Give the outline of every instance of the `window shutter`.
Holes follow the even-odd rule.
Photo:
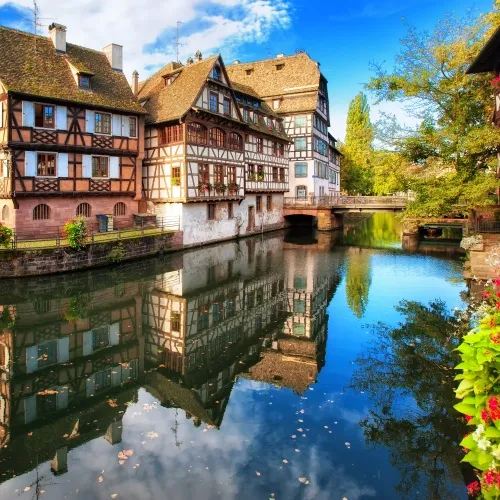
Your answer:
[[[95,131],[95,115],[94,111],[88,110],[86,110],[86,132],[89,133],[94,133]]]
[[[121,178],[120,177],[119,165],[120,157],[109,157],[109,177],[115,179]]]
[[[111,373],[111,383],[112,387],[116,387],[121,385],[122,377],[122,369],[121,365],[117,365],[117,366],[112,368]]]
[[[110,344],[113,345],[117,345],[119,344],[120,330],[120,323],[118,322],[110,325],[109,328]]]
[[[122,119],[122,133],[121,135],[125,137],[129,137],[130,135],[130,120],[128,116],[123,116]]]
[[[93,351],[93,336],[92,331],[87,331],[83,333],[83,355],[85,356],[90,355]]]
[[[25,423],[30,423],[36,420],[37,410],[37,408],[36,395],[32,395],[24,399],[24,405]]]
[[[113,136],[121,136],[122,134],[122,119],[121,115],[117,115],[113,114],[112,117],[112,130],[111,132]]]
[[[37,153],[33,151],[25,151],[25,176],[29,177],[32,176],[36,176],[37,170]]]
[[[57,162],[57,173],[58,177],[67,177],[69,176],[68,165],[68,153],[58,153]]]
[[[82,177],[85,178],[91,178],[92,176],[92,156],[88,155],[82,155]]]
[[[69,336],[66,336],[59,339],[58,340],[58,363],[65,363],[69,361]]]
[[[34,126],[35,116],[34,107],[34,103],[29,101],[23,101],[22,104],[22,112],[23,116],[22,125],[25,127],[32,127]]]
[[[27,374],[35,372],[38,368],[38,345],[36,345],[26,348],[26,362]]]
[[[95,375],[93,374],[86,379],[86,396],[87,398],[95,395]]]
[[[68,387],[66,386],[64,387],[58,387],[57,391],[56,402],[56,406],[57,410],[66,409],[68,406],[69,394]]]
[[[67,130],[67,107],[65,106],[57,106],[56,113],[56,128],[59,130]]]

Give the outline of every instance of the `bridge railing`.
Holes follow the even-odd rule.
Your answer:
[[[345,206],[349,205],[354,206],[402,206],[406,205],[408,201],[408,197],[400,196],[357,196],[330,195],[326,196],[312,196],[304,198],[284,198],[284,207],[315,207],[324,206],[328,207],[339,206]]]

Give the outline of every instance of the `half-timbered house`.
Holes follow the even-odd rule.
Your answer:
[[[329,169],[329,195],[334,195],[340,192],[340,171],[341,159],[342,153],[337,149],[336,144],[336,139],[328,132]]]
[[[327,195],[330,188],[328,146],[329,107],[327,81],[319,68],[319,63],[313,60],[304,51],[291,56],[278,55],[276,58],[242,64],[238,62],[226,68],[233,84],[250,87],[278,116],[284,119],[285,131],[291,142],[289,154],[289,192],[284,196],[304,198],[314,195]]]
[[[170,63],[140,85],[138,96],[140,102],[149,113],[146,123],[145,140],[145,159],[143,169],[143,187],[148,211],[164,216],[179,216],[185,245],[189,245],[231,238],[258,230],[282,226],[282,194],[287,188],[286,156],[287,152],[287,140],[279,118],[262,106],[261,100],[242,91],[235,94],[220,54],[203,60],[201,54],[197,52],[196,61],[190,60],[186,66],[179,63]],[[253,170],[248,172],[247,154]]]
[[[137,212],[142,192],[140,179],[141,175],[143,143],[142,133],[144,112],[133,93],[122,71],[122,46],[109,44],[102,52],[67,43],[65,26],[51,24],[48,38],[0,26],[0,199],[0,222],[22,233],[45,234],[56,233],[69,218],[80,215],[95,223],[98,214],[109,214],[115,216],[115,227],[125,227],[132,224],[132,214]]]

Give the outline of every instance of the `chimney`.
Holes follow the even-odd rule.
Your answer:
[[[240,60],[235,60],[234,63],[235,65],[240,64]]]
[[[197,61],[201,61],[202,59],[202,53],[198,50],[195,54],[195,60]]]
[[[102,49],[106,56],[113,70],[121,72],[123,71],[123,47],[119,45],[113,43],[108,45]]]
[[[132,91],[136,97],[138,93],[139,79],[139,73],[135,70],[132,74]]]
[[[194,61],[192,57],[188,57],[187,62],[187,64],[188,66],[194,63]]]
[[[49,35],[55,48],[57,53],[66,53],[66,26],[60,25],[61,24],[52,23],[49,27]]]
[[[285,56],[283,55],[285,54],[281,53],[277,55],[277,58],[282,58]]]

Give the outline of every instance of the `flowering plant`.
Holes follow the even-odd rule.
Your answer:
[[[496,279],[482,294],[484,302],[480,309],[477,326],[466,335],[458,349],[462,362],[454,368],[462,372],[455,377],[460,382],[456,391],[456,396],[461,402],[454,406],[456,410],[464,414],[468,425],[476,429],[464,437],[460,444],[466,453],[463,461],[469,463],[481,472],[479,481],[468,484],[469,495],[480,495],[485,499],[499,498],[500,492],[500,373],[499,369],[500,357],[500,279]]]
[[[68,240],[70,247],[76,250],[82,249],[85,245],[88,235],[86,221],[83,217],[79,217],[75,219],[67,221],[63,229],[63,236]]]
[[[500,76],[497,77],[496,77],[491,81],[491,85],[494,87],[496,87],[500,86]]]
[[[4,225],[0,223],[0,246],[8,247],[11,241],[13,234],[13,230]]]
[[[218,183],[214,183],[214,188],[217,193],[224,193],[225,189],[226,191],[226,186],[225,184],[221,182],[216,182]]]
[[[475,246],[483,243],[483,239],[482,235],[478,234],[480,235],[475,235],[468,237],[466,237],[461,240],[460,247],[466,250],[470,250]]]
[[[212,187],[210,183],[208,182],[200,182],[198,186],[199,191],[202,193],[209,192]]]
[[[181,182],[181,181],[180,177],[172,177],[171,181],[171,185],[174,186],[180,186]]]
[[[264,180],[264,173],[263,171],[259,171],[257,174],[257,180],[261,181]]]
[[[240,187],[239,184],[232,182],[230,183],[228,183],[228,191],[231,193],[238,193]]]
[[[255,181],[256,179],[256,174],[254,173],[249,173],[248,176],[248,180],[251,181]]]

